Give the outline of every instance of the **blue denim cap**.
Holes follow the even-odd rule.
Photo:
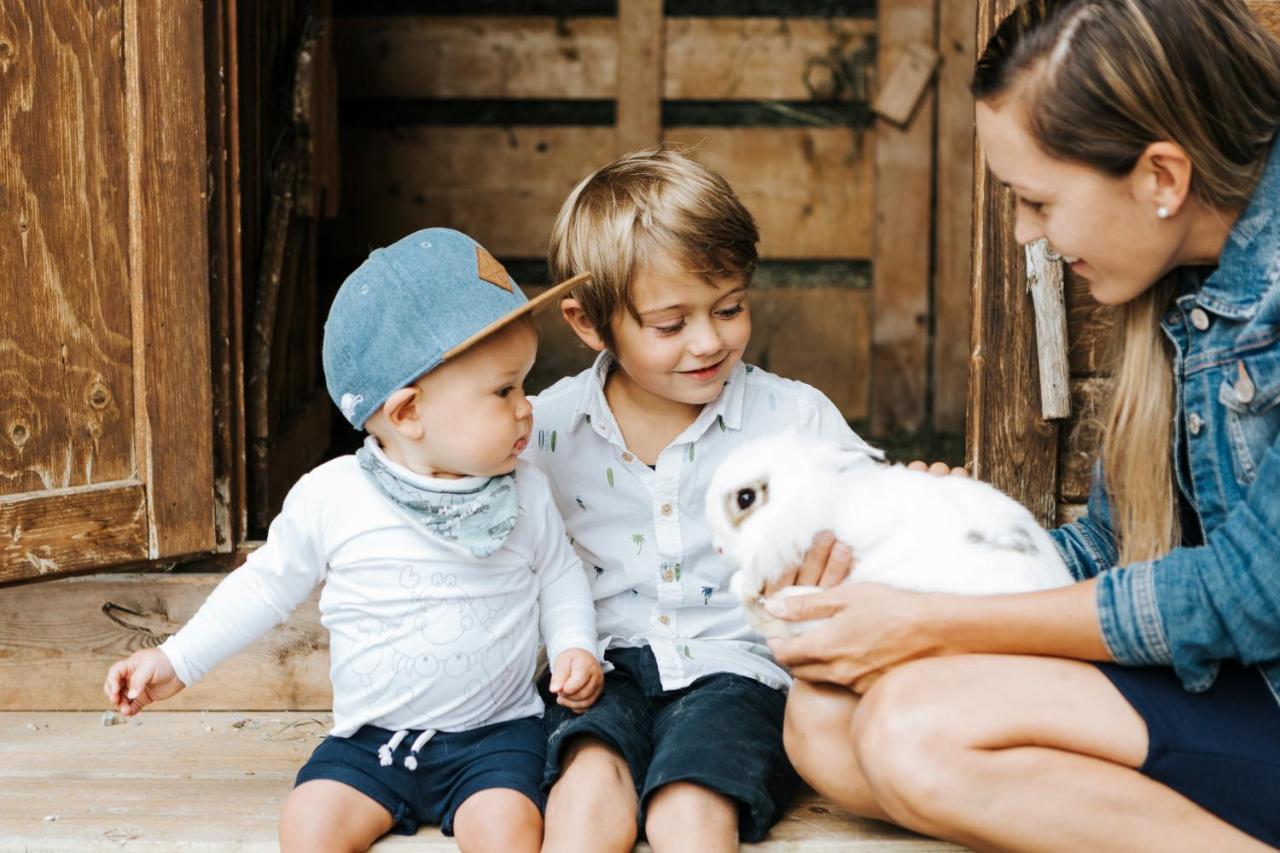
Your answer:
[[[498,331],[517,318],[540,309],[588,278],[587,272],[551,288],[529,301],[499,262],[473,239],[453,229],[431,228],[416,232],[374,252],[344,281],[331,306],[325,326],[322,353],[328,393],[350,423],[358,429],[398,389],[406,387],[447,360]]]

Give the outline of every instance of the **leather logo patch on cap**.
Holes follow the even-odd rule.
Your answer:
[[[512,286],[510,278],[504,267],[489,253],[483,247],[476,246],[478,270],[478,277],[507,291],[512,293]]]

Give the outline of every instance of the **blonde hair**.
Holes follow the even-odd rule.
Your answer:
[[[1150,144],[1164,139],[1181,145],[1193,162],[1192,194],[1214,209],[1239,212],[1247,206],[1265,167],[1280,121],[1280,44],[1253,18],[1243,0],[1028,0],[1007,17],[995,31],[977,64],[971,90],[978,100],[995,102],[1013,93],[1025,104],[1032,136],[1049,156],[1086,165],[1117,178],[1129,174]],[[1102,443],[1106,483],[1122,564],[1154,558],[1176,546],[1180,539],[1174,476],[1173,428],[1175,397],[1170,351],[1158,323],[1174,297],[1172,278],[1155,284],[1119,310],[1115,385]]]
[[[692,159],[684,149],[669,144],[628,154],[588,176],[575,187],[562,206],[553,227],[548,254],[551,281],[560,281],[587,269],[594,275],[589,283],[572,291],[589,321],[611,348],[610,322],[621,309],[638,318],[631,287],[637,270],[664,259],[680,264],[684,270],[707,279],[733,277],[749,282],[758,262],[758,231],[753,218],[722,176]]]

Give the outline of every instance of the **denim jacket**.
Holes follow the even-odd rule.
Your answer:
[[[1097,600],[1105,643],[1116,661],[1130,665],[1171,664],[1188,691],[1204,691],[1215,681],[1220,661],[1231,660],[1257,666],[1280,702],[1280,157],[1278,141],[1252,201],[1229,235],[1215,271],[1201,284],[1191,270],[1180,271],[1189,282],[1161,323],[1172,345],[1176,395],[1174,442],[1178,484],[1203,533],[1202,542],[1190,542],[1155,560],[1120,567],[1101,467],[1097,465],[1085,517],[1050,532],[1077,580],[1098,576]]]

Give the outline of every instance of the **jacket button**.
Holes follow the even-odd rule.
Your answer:
[[[1210,319],[1207,313],[1202,308],[1195,308],[1190,313],[1190,320],[1192,325],[1199,331],[1206,331],[1210,325]]]
[[[1240,361],[1238,364],[1238,377],[1234,387],[1238,400],[1243,403],[1247,404],[1253,401],[1256,393],[1256,388],[1250,376],[1248,374],[1244,362]]]
[[[1191,413],[1188,419],[1188,426],[1189,430],[1192,435],[1199,435],[1203,426],[1203,422],[1200,416],[1196,413]]]

